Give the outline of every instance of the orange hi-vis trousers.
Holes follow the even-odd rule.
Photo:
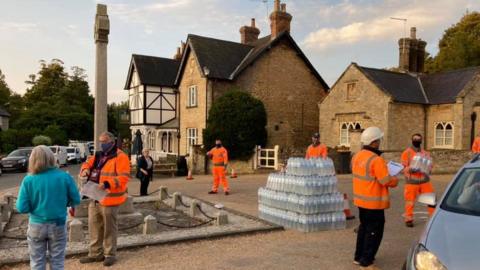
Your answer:
[[[224,166],[214,166],[212,170],[214,179],[213,178],[213,182],[212,191],[213,191],[217,192],[220,183],[220,181],[223,186],[223,191],[225,192],[229,191],[229,187],[228,182],[226,176],[226,171]]]
[[[419,194],[426,193],[432,193],[434,192],[433,187],[430,181],[429,182],[418,184],[405,184],[404,190],[405,208],[405,221],[413,221],[413,214],[414,210],[415,202]],[[435,209],[434,207],[428,207],[428,212],[430,217],[432,215]]]

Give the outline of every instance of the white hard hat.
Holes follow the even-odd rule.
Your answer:
[[[384,134],[378,127],[369,127],[363,131],[361,135],[361,143],[364,145],[369,145],[373,142],[382,138],[383,138]]]

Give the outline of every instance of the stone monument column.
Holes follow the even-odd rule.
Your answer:
[[[109,30],[110,28],[107,12],[107,6],[103,4],[97,4],[97,11],[95,19],[94,36],[96,46],[95,79],[95,101],[94,124],[94,140],[95,150],[100,150],[99,139],[100,134],[108,129],[107,114],[107,50]]]

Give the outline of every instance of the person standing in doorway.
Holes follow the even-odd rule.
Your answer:
[[[377,127],[369,127],[362,132],[361,137],[361,142],[364,148],[352,157],[352,163],[354,203],[359,209],[360,225],[358,229],[356,247],[354,258],[354,264],[360,265],[360,269],[368,269],[375,270],[379,268],[374,265],[375,256],[379,248],[383,237],[385,218],[384,210],[390,208],[389,192],[389,188],[396,187],[398,183],[398,179],[389,175],[387,165],[385,161],[381,156],[382,152],[379,149],[384,133]]]
[[[140,191],[140,196],[147,196],[148,194],[148,187],[151,180],[152,182],[153,173],[153,169],[154,163],[152,157],[149,156],[149,149],[145,148],[144,150],[143,148],[142,155],[139,157],[138,161],[137,166],[138,167],[137,176],[141,182]]]
[[[99,188],[104,189],[107,193],[106,197],[100,201],[91,201],[88,208],[88,226],[90,239],[90,243],[88,256],[80,259],[80,263],[84,264],[104,261],[103,266],[112,266],[116,261],[118,222],[118,216],[119,206],[127,200],[127,186],[130,176],[130,162],[127,155],[116,146],[113,134],[109,132],[105,132],[100,135],[99,140],[101,144],[101,151],[97,151],[89,160],[82,165],[80,173],[80,177],[88,177],[88,181],[92,181],[98,184]]]
[[[225,195],[229,195],[230,191],[228,182],[226,178],[226,169],[228,162],[228,154],[227,150],[223,147],[220,139],[216,139],[215,147],[210,150],[206,155],[212,160],[213,166],[212,170],[214,179],[213,180],[213,185],[211,191],[207,192],[210,194],[214,194],[218,193],[218,188],[220,183],[222,184]]]
[[[320,143],[320,134],[315,132],[312,136],[312,143],[307,149],[305,158],[307,159],[314,158],[321,158],[326,159],[328,154],[327,147],[323,144]]]
[[[404,189],[405,209],[405,224],[408,228],[414,226],[413,212],[416,199],[419,194],[426,193],[433,193],[434,191],[433,187],[430,181],[429,173],[421,172],[419,168],[412,167],[412,162],[415,156],[419,158],[425,158],[430,159],[430,154],[421,147],[422,143],[422,135],[418,134],[414,134],[412,137],[412,145],[403,152],[401,156],[402,165],[406,168],[404,169],[405,183]],[[428,206],[428,212],[431,217],[435,209],[433,206]]]

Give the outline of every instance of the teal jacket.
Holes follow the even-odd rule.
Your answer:
[[[52,168],[37,174],[28,174],[23,180],[21,185],[16,203],[17,210],[21,213],[29,213],[30,219],[30,223],[55,223],[59,225],[65,224],[67,213],[67,207],[80,204],[80,195],[73,179],[70,175],[57,168]]]

